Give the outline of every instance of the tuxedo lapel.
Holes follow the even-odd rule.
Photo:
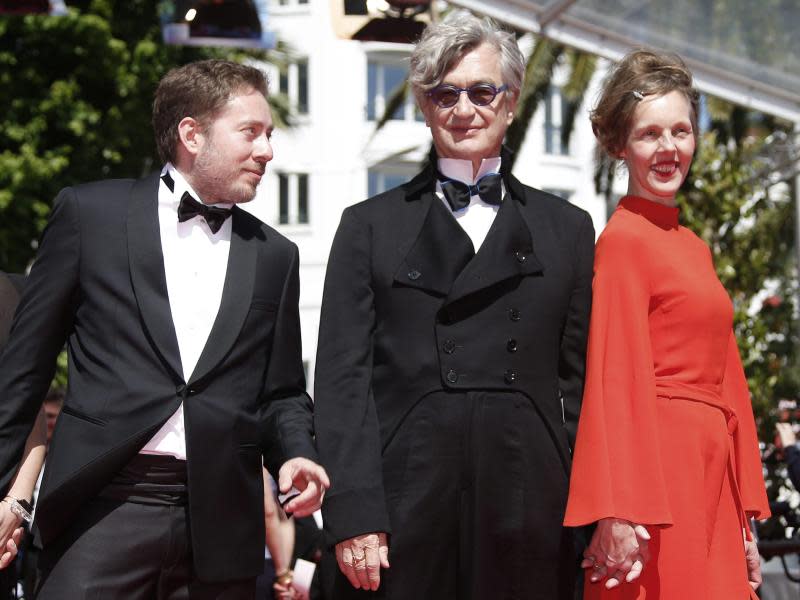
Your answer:
[[[517,193],[524,193],[515,185],[506,184],[507,192],[485,240],[474,257],[459,274],[447,295],[446,304],[449,304],[476,292],[490,287],[509,278],[529,275],[543,271],[542,265],[534,253],[532,234],[521,212]]]
[[[158,221],[157,200],[159,177],[155,175],[137,183],[133,188],[128,214],[128,242],[131,279],[144,326],[162,357],[179,379],[184,380],[179,349],[169,302]],[[239,207],[234,207],[232,217],[232,234],[225,281],[219,310],[207,342],[190,379],[196,381],[204,376],[222,359],[236,339],[249,309],[254,283],[257,246],[248,241],[261,233],[253,230],[242,216]]]
[[[208,339],[190,379],[190,383],[198,381],[207,375],[226,355],[238,337],[250,308],[254,287],[258,247],[253,238],[263,239],[263,234],[252,226],[239,207],[233,207],[232,212],[232,232],[225,281],[219,310]]]
[[[472,244],[467,235],[435,194],[431,191],[425,191],[417,201],[424,203],[421,212],[425,219],[418,225],[419,229],[413,244],[396,271],[394,277],[396,283],[436,293],[445,296],[461,271],[474,255]]]
[[[178,379],[183,380],[179,349],[169,303],[158,218],[158,194],[159,178],[157,173],[138,181],[132,187],[127,218],[127,239],[130,277],[143,325],[157,350]]]

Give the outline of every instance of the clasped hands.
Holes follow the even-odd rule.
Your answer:
[[[336,545],[336,558],[340,569],[354,588],[374,591],[378,589],[380,582],[380,568],[389,569],[387,537],[385,533],[370,533],[351,538]]]
[[[639,577],[649,557],[648,543],[650,536],[645,527],[622,519],[606,518],[599,521],[591,542],[583,554],[584,558],[580,567],[591,570],[589,578],[593,584],[607,577],[605,587],[610,590],[625,581],[630,583]]]

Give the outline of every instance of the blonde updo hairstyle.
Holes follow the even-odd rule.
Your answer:
[[[678,54],[639,49],[629,53],[613,67],[606,79],[598,102],[590,117],[594,133],[601,147],[611,158],[619,158],[629,136],[635,110],[640,101],[648,96],[661,96],[676,90],[685,96],[690,106],[690,117],[693,131],[697,132],[697,122],[699,95],[693,86],[692,74]]]

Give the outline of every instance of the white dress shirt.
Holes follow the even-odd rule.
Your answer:
[[[468,206],[453,213],[444,196],[440,182],[436,183],[436,193],[472,241],[475,252],[477,252],[485,239],[493,222],[499,207],[485,203],[477,194],[472,195]],[[473,178],[473,167],[471,161],[462,159],[438,158],[438,169],[447,178],[460,181],[469,185],[474,185],[476,181],[486,174],[500,172],[501,157],[482,159],[477,175]],[[502,197],[505,197],[505,190],[503,185]]]
[[[172,192],[162,179],[158,194],[158,217],[169,303],[178,343],[184,381],[188,381],[195,368],[207,341],[219,309],[227,268],[231,236],[232,218],[228,218],[216,234],[212,233],[204,219],[199,215],[182,223],[178,222],[177,209],[182,196],[186,190],[198,201],[202,200],[172,164],[168,163],[161,173],[169,173],[175,184]],[[186,460],[186,450],[183,408],[182,403],[179,408],[142,449],[141,453],[170,455]],[[232,204],[221,203],[213,205],[229,209]]]

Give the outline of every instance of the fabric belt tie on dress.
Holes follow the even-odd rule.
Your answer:
[[[674,380],[656,379],[656,395],[662,397],[683,399],[707,404],[722,411],[726,419],[729,435],[733,435],[738,427],[738,418],[735,413],[722,399],[722,384],[691,384]]]
[[[666,379],[656,379],[656,395],[664,398],[685,400],[702,403],[719,409],[725,417],[729,436],[728,467],[728,473],[733,486],[733,495],[741,525],[749,542],[753,539],[749,524],[749,520],[744,510],[736,472],[734,435],[738,427],[738,418],[734,410],[722,400],[722,384],[709,384],[689,383]]]

